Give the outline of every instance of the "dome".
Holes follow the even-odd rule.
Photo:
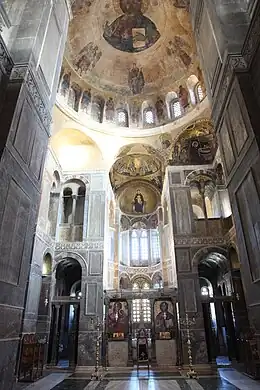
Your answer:
[[[65,88],[72,88],[71,96],[69,96],[70,104],[77,111],[81,110],[97,122],[113,123],[122,127],[138,128],[143,127],[152,128],[166,124],[181,117],[200,103],[205,95],[202,89],[197,100],[191,87],[191,81],[195,80],[203,85],[203,80],[199,64],[191,26],[189,18],[187,0],[149,0],[115,0],[97,1],[75,0],[72,5],[73,17],[70,25],[63,66],[63,75],[61,81],[61,95],[65,95]]]
[[[170,87],[177,86],[195,72],[198,64],[189,18],[189,14],[180,1],[166,0],[162,1],[154,0],[118,0],[94,1],[75,0],[72,6],[73,18],[69,30],[69,36],[65,56],[71,67],[79,77],[92,87],[104,92],[133,98],[137,95],[143,95],[147,96],[161,93],[163,89],[168,91]]]

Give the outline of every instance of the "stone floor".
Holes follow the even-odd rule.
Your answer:
[[[28,386],[23,387],[23,389],[40,390],[237,390],[260,390],[260,382],[254,381],[230,368],[224,368],[219,370],[219,376],[204,376],[200,377],[196,380],[188,379],[179,373],[157,373],[150,371],[149,375],[147,371],[142,371],[138,374],[134,370],[131,374],[127,373],[107,373],[101,381],[91,381],[89,375],[85,374],[55,373],[51,373],[35,383]]]

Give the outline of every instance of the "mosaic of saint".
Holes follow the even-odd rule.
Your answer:
[[[110,24],[106,22],[103,36],[108,43],[118,50],[133,53],[143,51],[151,46],[160,38],[160,34],[154,22],[144,15],[142,9],[142,0],[120,0],[120,8],[124,14],[119,17],[113,22]]]
[[[140,190],[137,190],[136,194],[133,201],[133,212],[138,213],[144,213],[145,211],[145,201],[143,196]]]

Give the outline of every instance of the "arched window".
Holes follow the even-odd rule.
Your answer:
[[[179,100],[175,99],[171,101],[170,106],[171,115],[171,119],[176,119],[182,116],[182,109]]]
[[[54,238],[56,234],[57,221],[58,217],[58,213],[60,194],[60,180],[59,175],[57,171],[55,171],[53,175],[53,181],[51,189],[49,198],[48,217],[48,234],[52,237]]]
[[[148,265],[149,255],[149,245],[148,234],[147,230],[135,230],[135,228],[132,232],[131,237],[131,265],[134,266],[144,266]]]
[[[118,111],[117,109],[117,122],[118,126],[127,127],[128,127],[128,116],[127,111],[123,109],[119,109]]]
[[[145,109],[143,114],[144,120],[144,124],[147,125],[151,125],[155,123],[155,119],[153,109],[148,107],[148,108]]]
[[[52,258],[50,254],[48,252],[44,257],[43,261],[42,272],[42,276],[46,276],[51,275],[52,269]]]
[[[133,262],[135,262],[139,260],[139,238],[136,231],[135,230],[132,232],[131,249],[131,257]]]
[[[160,248],[159,231],[156,229],[152,230],[151,231],[151,248],[152,260],[152,264],[157,264],[159,261],[160,263]]]
[[[200,83],[198,83],[195,88],[196,93],[198,102],[202,102],[202,101],[205,97],[205,95],[203,91],[202,87]]]
[[[72,212],[73,201],[72,198],[72,192],[71,188],[68,188],[68,187],[64,189],[63,194],[63,210],[62,223],[69,223],[71,222]]]
[[[132,310],[133,316],[133,322],[136,323],[140,323],[142,318],[144,323],[150,323],[151,321],[151,309],[150,300],[148,299],[134,299],[133,302]]]
[[[84,216],[84,212],[85,194],[85,187],[81,186],[78,189],[76,202],[76,206],[74,222],[76,224],[81,225],[83,224]]]
[[[69,93],[68,99],[68,103],[67,103],[69,107],[70,107],[74,110],[75,110],[76,98],[76,94],[73,88],[70,88]]]
[[[148,262],[149,255],[148,242],[148,235],[146,230],[144,230],[141,232],[140,243],[140,258],[142,262]]]
[[[154,277],[153,282],[153,288],[156,289],[163,288],[163,284],[162,277],[159,275],[158,275]]]

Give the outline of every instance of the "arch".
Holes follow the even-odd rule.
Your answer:
[[[155,272],[152,276],[152,287],[155,288],[162,288],[163,286],[163,280],[162,276],[160,272]]]
[[[68,175],[74,177],[80,172],[84,172],[87,170],[98,169],[101,165],[103,168],[103,156],[99,146],[91,137],[87,135],[85,130],[76,127],[75,123],[71,123],[71,127],[64,127],[57,132],[51,137],[50,144],[58,160],[63,172],[75,172],[75,174]]]
[[[198,206],[200,205],[192,204],[193,213],[197,220],[198,219],[203,219],[205,218],[204,213],[202,207]]]
[[[82,271],[82,267],[78,261],[70,257],[66,257],[66,258],[59,262],[55,269],[55,296],[71,296],[72,287],[75,286],[79,281],[81,289]],[[79,298],[82,296],[80,295],[77,297]]]
[[[197,84],[199,83],[198,77],[197,76],[193,74],[187,79],[186,84],[187,87],[189,92],[190,98],[190,102],[191,100],[192,105],[196,105],[197,103],[197,98],[195,89]]]
[[[238,250],[235,245],[233,245],[228,248],[228,256],[230,263],[231,269],[234,270],[239,270],[241,268],[241,264],[240,263]]]
[[[192,261],[192,268],[196,270],[202,258],[206,256],[211,253],[216,252],[220,254],[226,258],[228,258],[228,251],[222,247],[204,247],[200,249],[194,254]]]
[[[130,277],[125,273],[120,275],[120,279],[119,283],[120,289],[126,289],[126,290],[131,288],[131,284]]]
[[[42,276],[48,276],[52,274],[52,255],[48,252],[50,251],[46,251],[46,252],[43,257],[42,274]]]
[[[134,275],[131,280],[132,288],[133,288],[136,283],[138,285],[138,289],[142,289],[142,286],[144,286],[144,284],[150,285],[149,286],[150,289],[152,285],[152,281],[151,279],[148,275],[138,274],[139,275]]]
[[[55,264],[53,268],[53,273],[55,273],[57,268],[58,264],[62,261],[69,258],[76,260],[80,264],[82,269],[88,270],[88,264],[84,257],[81,255],[77,253],[73,252],[61,252],[54,258]]]
[[[56,169],[53,173],[53,185],[55,182],[55,189],[56,193],[58,191],[60,191],[61,181],[59,172]]]

